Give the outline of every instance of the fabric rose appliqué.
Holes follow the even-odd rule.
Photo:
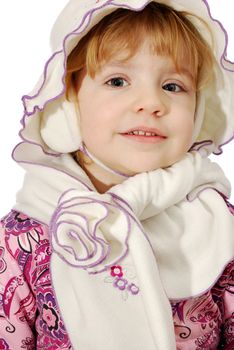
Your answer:
[[[118,200],[108,193],[102,194],[90,191],[89,193],[75,189],[71,189],[62,194],[59,200],[58,205],[51,220],[50,229],[53,251],[69,264],[75,267],[85,269],[91,274],[102,272],[115,265],[127,255],[128,251],[128,240],[131,227],[130,218],[126,209]]]

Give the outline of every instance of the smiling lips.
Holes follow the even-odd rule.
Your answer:
[[[161,133],[158,129],[145,127],[143,126],[138,126],[140,127],[135,127],[137,128],[130,129],[123,133],[120,134],[123,136],[129,138],[135,141],[151,143],[155,143],[163,140],[167,138],[166,136]]]
[[[162,138],[166,138],[166,136],[162,134],[160,130],[154,128],[150,128],[143,126],[138,126],[134,128],[128,130],[121,134],[126,135],[132,135],[146,137],[155,137],[157,136]]]

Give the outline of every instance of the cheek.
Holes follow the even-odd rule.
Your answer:
[[[194,126],[194,120],[188,114],[187,116],[180,118],[175,118],[175,120],[173,120],[173,123],[172,132],[175,132],[175,134],[180,135],[182,138],[188,136],[193,132]]]
[[[184,125],[182,132],[182,137],[181,139],[182,143],[186,150],[191,147],[191,144],[193,137],[194,124],[193,121],[188,122],[190,123],[186,123],[186,125]]]
[[[185,131],[187,134],[191,134],[191,132],[193,132],[195,120],[195,101],[188,101],[190,102],[186,105],[184,107],[180,112],[178,115],[180,115],[180,125],[181,129]]]
[[[175,136],[176,136],[178,141],[182,147],[186,147],[191,145],[191,143],[193,135],[194,127],[195,123],[193,110],[195,110],[194,105],[193,107],[192,105],[190,110],[182,110],[178,113],[177,114],[177,118],[175,118],[173,123],[174,129],[172,128],[172,133],[175,132]]]
[[[81,116],[80,121],[80,125],[81,137],[83,141],[91,152],[94,153],[96,148],[97,149],[98,149],[107,142],[107,132],[110,127],[110,125],[108,129],[107,127],[99,117],[97,114],[91,113],[93,114],[87,113],[86,114]]]
[[[95,109],[92,104],[90,100],[89,103],[83,104],[82,102],[80,105],[80,110],[79,123],[82,136],[83,135],[88,135],[92,130],[92,133],[97,130],[98,130],[98,120],[96,112],[95,114]]]

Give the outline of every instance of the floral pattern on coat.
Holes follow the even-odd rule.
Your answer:
[[[45,350],[72,349],[56,300],[51,283],[50,268],[51,249],[48,234],[48,227],[16,211],[13,210],[1,220],[0,233],[0,349],[6,350],[21,349],[31,350],[36,349]],[[213,287],[201,296],[181,301],[171,301],[172,312],[173,316],[177,350],[214,350],[221,349],[234,350],[234,261],[231,261],[226,267],[219,279]],[[114,272],[112,267],[110,274]]]

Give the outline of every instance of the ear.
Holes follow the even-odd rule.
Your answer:
[[[48,103],[45,108],[41,113],[41,121],[40,130],[41,136],[45,143],[53,150],[62,153],[69,153],[78,150],[82,142],[81,137],[79,123],[79,112],[78,107],[74,100],[68,101],[64,96],[60,97],[60,98]]]

